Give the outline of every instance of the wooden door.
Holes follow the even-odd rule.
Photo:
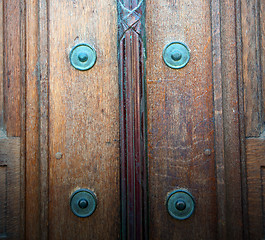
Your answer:
[[[207,1],[191,0],[178,1],[174,0],[91,0],[54,1],[40,0],[6,0],[1,2],[0,23],[0,73],[2,77],[0,87],[0,239],[138,239],[162,240],[171,239],[261,239],[264,235],[264,192],[264,86],[264,2],[251,0],[211,0]],[[185,220],[174,219],[167,211],[167,198],[172,192],[181,189],[187,191],[194,197],[195,212]],[[84,219],[74,215],[69,204],[72,194],[78,189],[89,189],[95,194],[97,201],[96,211]],[[190,60],[184,68],[173,69],[164,64],[163,54],[164,47],[173,42],[182,42],[189,48]],[[95,65],[87,71],[81,71],[71,66],[70,51],[80,43],[87,43],[96,51],[97,57]]]
[[[212,50],[211,45],[212,39],[210,2],[188,1],[177,2],[169,1],[158,1],[147,4],[147,9],[150,13],[147,18],[147,71],[149,131],[149,167],[150,213],[150,239],[217,239],[217,199],[214,155],[214,123],[213,92],[214,84],[212,76]],[[195,199],[196,209],[193,215],[187,220],[176,220],[169,215],[164,205],[165,200],[168,194],[177,189],[187,189]],[[191,54],[190,62],[182,69],[172,69],[165,65],[161,56],[164,47],[174,41],[181,41],[189,47]]]
[[[265,133],[264,122],[265,113],[264,109],[265,93],[265,40],[265,5],[264,1],[242,1],[242,59],[243,69],[242,73],[244,85],[244,112],[246,159],[246,169],[248,198],[249,234],[250,239],[265,239],[265,219],[264,190],[265,184],[264,180],[265,154]]]
[[[159,1],[147,4],[147,51],[148,55],[147,68],[149,147],[150,228],[150,239],[242,239],[244,232],[242,228],[243,218],[242,212],[241,171],[240,154],[239,102],[237,89],[238,85],[237,56],[237,48],[241,45],[235,32],[240,31],[240,3],[235,1]],[[188,189],[194,196],[196,203],[195,214],[185,221],[176,221],[168,215],[166,209],[162,207],[167,194],[177,188]],[[163,47],[172,41],[181,41],[187,44],[191,51],[191,59],[186,67],[176,71],[166,67],[161,58]]]
[[[38,138],[40,145],[35,146],[40,154],[38,164],[32,164],[35,158],[27,159],[26,176],[29,172],[42,170],[32,176],[41,180],[33,193],[26,192],[26,221],[30,224],[26,225],[26,238],[33,239],[39,237],[53,239],[119,239],[120,228],[119,159],[119,99],[118,88],[116,6],[113,1],[28,1],[26,11],[26,27],[28,36],[26,53],[27,71],[27,92],[31,94],[39,92],[39,99],[29,95],[35,102],[34,108],[30,113],[41,111],[39,116],[26,116],[26,126],[32,126],[32,120],[37,121],[38,128],[35,133],[28,131],[32,138]],[[78,189],[88,189],[94,192],[98,200],[96,211],[91,218],[79,218],[74,215],[69,206],[71,194]],[[97,61],[94,67],[88,71],[80,71],[71,66],[69,56],[71,49],[79,43],[88,43],[94,48],[97,54]],[[36,183],[29,178],[25,185],[33,189]],[[39,197],[35,197],[37,191],[41,191]],[[36,70],[38,74],[34,74]],[[33,140],[35,144],[39,144]]]
[[[1,1],[1,15],[4,26],[2,33],[4,37],[4,69],[4,83],[1,91],[4,95],[4,127],[8,135],[1,134],[0,164],[1,178],[1,205],[0,238],[9,239],[119,239],[120,233],[119,127],[119,99],[118,82],[116,6],[115,1]],[[98,201],[96,210],[92,218],[80,218],[74,215],[70,208],[70,197],[77,189],[88,189],[94,192]],[[69,55],[71,48],[80,43],[88,43],[97,51],[97,62],[91,71],[79,71],[70,65]],[[19,161],[20,151],[19,147],[20,141],[21,136],[21,161]]]

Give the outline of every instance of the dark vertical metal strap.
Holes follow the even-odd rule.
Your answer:
[[[146,167],[147,163],[146,150],[146,115],[145,72],[145,46],[144,23],[145,1],[133,0],[118,0],[119,31],[118,35],[119,55],[119,73],[120,95],[120,133],[121,165],[121,194],[122,216],[122,239],[135,239],[139,240],[148,238],[147,227],[147,176]]]

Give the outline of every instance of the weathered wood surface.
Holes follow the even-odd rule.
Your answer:
[[[49,217],[53,217],[53,215],[49,213],[50,208],[49,207],[51,201],[49,197],[49,179],[50,171],[49,169],[51,156],[49,152],[50,143],[49,142],[50,139],[49,134],[49,110],[50,112],[49,103],[49,97],[50,91],[49,87],[50,81],[50,53],[49,49],[50,45],[49,36],[50,36],[49,27],[49,3],[51,2],[44,0],[39,0],[39,40],[38,44],[39,50],[39,60],[38,64],[39,68],[38,76],[39,76],[38,82],[39,102],[39,174],[39,178],[40,184],[39,188],[40,192],[39,198],[40,210],[40,228],[41,236],[40,238],[44,240],[52,238],[48,235],[50,234],[49,227],[50,220]]]
[[[20,235],[20,221],[21,207],[19,199],[20,199],[20,138],[7,138],[4,132],[1,131],[0,134],[0,196],[0,239],[19,239]]]
[[[223,92],[221,87],[223,79],[221,70],[222,68],[222,62],[221,55],[222,57],[221,32],[221,20],[220,16],[221,8],[219,0],[213,0],[212,3],[212,50],[213,58],[212,56],[213,74],[213,80],[214,102],[215,133],[215,150],[216,172],[216,187],[218,203],[217,207],[218,229],[217,228],[218,235],[218,239],[226,239],[227,230],[226,219],[226,213],[225,209],[226,203],[226,197],[225,170],[224,163],[225,165],[225,160],[224,156],[225,152],[224,139],[224,134],[223,103]]]
[[[264,215],[265,213],[265,201],[264,203],[265,195],[264,189],[265,187],[265,138],[264,134],[259,138],[250,138],[246,140],[247,171],[248,193],[248,200],[249,212],[248,210],[249,218],[249,234],[251,240],[257,240],[265,238],[265,231],[264,233],[265,225]]]
[[[213,96],[212,74],[211,29],[211,19],[210,2],[204,1],[198,1],[180,2],[164,0],[160,1],[147,1],[146,18],[147,42],[147,76],[148,136],[150,207],[150,239],[217,239],[217,214],[214,141]],[[167,212],[165,201],[168,193],[179,188],[187,189],[194,195],[196,203],[196,210],[192,217],[184,221],[178,221],[172,218]],[[175,40],[185,42],[191,50],[191,60],[185,68],[178,70],[172,70],[163,63],[162,52],[165,45]],[[205,149],[210,149],[210,156],[205,155]]]
[[[49,54],[48,58],[49,104],[49,217],[49,239],[118,239],[120,234],[120,220],[119,135],[119,102],[117,52],[117,9],[115,0],[71,1],[64,0],[60,1],[49,1],[47,6],[49,10],[48,21],[48,31]],[[71,211],[69,205],[70,196],[78,188],[88,188],[95,192],[98,199],[98,207],[92,216],[82,219],[75,216]],[[97,52],[97,61],[94,67],[88,71],[78,71],[71,66],[69,59],[69,53],[72,47],[83,42],[92,45]],[[58,151],[62,153],[62,159],[56,159],[55,155]]]
[[[241,0],[242,41],[243,71],[244,87],[244,109],[246,136],[246,159],[248,202],[247,201],[248,211],[248,217],[249,225],[244,227],[249,231],[249,238],[254,240],[259,239],[263,239],[265,235],[264,231],[265,227],[264,216],[265,212],[264,207],[264,194],[263,190],[265,186],[264,177],[265,157],[264,120],[265,116],[264,112],[265,90],[265,54],[264,50],[265,42],[265,1],[245,0]]]
[[[145,38],[144,20],[145,10],[145,1],[140,0],[124,1],[118,1],[119,27],[119,37],[118,41],[119,51],[119,60],[120,104],[120,118],[121,170],[121,178],[122,230],[122,239],[148,239],[148,232],[147,219],[148,215],[147,208],[147,181],[146,168],[147,164],[146,147],[146,100],[145,77],[145,48],[144,44]]]
[[[264,105],[265,97],[264,99],[265,73],[265,59],[264,55],[265,35],[265,5],[264,1],[246,0],[241,1],[242,9],[241,19],[242,21],[242,29],[243,63],[244,94],[244,99],[246,135],[248,137],[258,137],[264,128],[264,120],[265,116],[264,111]]]
[[[117,48],[117,20],[116,1],[64,1],[29,0],[27,4],[26,27],[27,31],[26,46],[27,77],[26,82],[26,185],[26,239],[60,239],[65,237],[71,239],[118,239],[120,231],[120,217],[119,118]],[[171,0],[147,1],[147,48],[148,112],[150,211],[150,239],[170,239],[174,238],[193,239],[223,239],[241,239],[242,235],[239,140],[238,118],[235,19],[236,5],[234,0],[203,2],[199,1],[179,2]],[[194,194],[196,201],[196,210],[194,216],[183,222],[176,221],[167,214],[165,203],[167,193],[179,187],[187,188]],[[79,219],[72,214],[69,208],[69,196],[78,187],[92,188],[100,201],[96,211],[89,219]],[[183,70],[172,70],[165,66],[162,59],[162,51],[165,44],[175,40],[180,40],[188,44],[191,50],[191,61]],[[86,72],[79,72],[71,67],[68,57],[71,47],[80,42],[86,42],[97,48],[98,60],[94,68]],[[143,52],[135,47],[144,47],[133,32],[131,48],[136,50],[125,54],[135,59],[143,57]],[[132,66],[132,74],[139,74],[137,60]],[[55,154],[59,151],[63,153],[62,159],[56,159]],[[206,148],[211,150],[211,156],[203,155]],[[264,4],[260,2],[260,8],[264,10]],[[127,36],[127,47],[131,44]]]
[[[21,6],[19,1],[1,1],[0,6],[0,54],[0,141],[0,239],[16,239],[23,238],[22,218],[24,209],[22,204],[23,200],[21,194],[24,190],[21,184],[23,177],[23,165],[20,161],[20,137],[21,127],[20,121],[21,119],[21,82],[22,78],[21,69],[21,60],[23,53],[21,46],[21,40],[20,36],[21,32]]]
[[[7,136],[15,137],[20,136],[21,111],[20,108],[21,103],[20,100],[20,94],[21,72],[21,39],[20,34],[21,30],[20,17],[20,1],[9,0],[3,1],[4,11],[4,74],[4,122],[5,128],[7,132]]]
[[[26,194],[26,239],[33,239],[107,239],[119,239],[120,231],[119,154],[119,106],[117,52],[117,14],[115,1],[86,1],[72,2],[62,1],[58,2],[36,1],[27,2],[27,16],[26,21],[27,37],[27,103],[26,107],[27,185],[29,190]],[[70,211],[69,202],[71,193],[78,188],[88,188],[96,192],[98,200],[98,206],[94,214],[85,220],[77,217]],[[93,69],[86,72],[77,71],[70,65],[69,52],[74,45],[81,42],[90,43],[96,49],[98,57],[97,62]],[[54,156],[59,150],[64,156],[58,160]]]
[[[218,239],[242,239],[242,218],[240,162],[238,101],[237,82],[236,28],[235,1],[212,1],[210,9],[210,3],[194,1],[190,2],[160,1],[155,3],[147,1],[147,17],[146,21],[147,35],[147,67],[148,117],[150,207],[150,238],[155,239],[183,238],[188,239],[216,239],[218,234]],[[190,219],[184,222],[179,222],[170,218],[164,206],[167,193],[174,189],[183,187],[188,189],[194,194],[196,201],[196,212]],[[191,49],[191,60],[185,68],[180,70],[172,70],[163,65],[162,54],[163,47],[168,43],[175,40],[184,41]],[[204,156],[204,149],[211,149],[211,156]],[[213,93],[214,101],[215,127],[213,115]],[[212,149],[215,143],[216,152]],[[207,223],[201,227],[201,222]],[[214,130],[216,138],[214,142]],[[216,167],[214,156],[216,157]]]
[[[259,1],[260,7],[259,13],[260,21],[259,20],[260,26],[259,28],[260,32],[260,46],[261,66],[261,72],[262,90],[262,108],[263,124],[265,121],[265,99],[265,2],[261,0]]]
[[[3,90],[4,84],[4,74],[3,76],[4,70],[4,64],[3,66],[4,60],[4,46],[3,42],[4,43],[3,39],[4,35],[4,28],[3,21],[4,17],[3,12],[3,5],[4,7],[3,1],[0,5],[0,42],[0,125],[2,129],[3,127],[3,121],[4,115],[3,117],[4,98],[4,94]]]
[[[40,220],[41,222],[40,213],[41,210],[40,189],[41,184],[40,179],[40,170],[39,140],[39,89],[39,63],[38,65],[39,49],[38,39],[39,37],[39,27],[38,14],[39,12],[38,1],[32,0],[27,2],[26,9],[26,63],[26,80],[25,84],[26,88],[25,123],[25,149],[26,169],[25,167],[26,180],[25,203],[26,201],[25,222],[25,238],[34,240],[41,239],[41,234],[46,232],[46,227],[40,227]]]
[[[225,208],[227,231],[226,239],[240,239],[243,237],[242,208],[241,169],[240,141],[239,122],[238,82],[238,66],[241,62],[237,62],[237,34],[236,30],[237,24],[237,18],[241,17],[236,15],[236,0],[225,0],[220,2],[221,10],[221,32],[222,66],[223,115],[224,125],[224,149],[225,147],[224,156],[225,162],[223,167],[225,168],[226,200]]]

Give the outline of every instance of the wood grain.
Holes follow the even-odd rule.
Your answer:
[[[0,42],[0,127],[3,128],[3,121],[4,115],[3,117],[4,99],[4,93],[3,89],[4,85],[4,74],[3,76],[4,70],[4,61],[3,63],[4,57],[4,40],[3,42],[4,34],[3,21],[4,17],[3,12],[3,5],[4,7],[3,0],[2,3],[0,5]]]
[[[39,198],[40,196],[40,231],[41,235],[40,238],[44,240],[49,239],[49,205],[50,201],[49,196],[49,166],[50,162],[49,147],[49,95],[49,75],[50,71],[49,64],[50,57],[49,52],[49,5],[49,1],[44,0],[40,0],[38,4],[39,4],[39,37],[38,41],[39,53],[39,73],[38,71],[39,77],[38,87],[39,95],[39,161],[39,171],[40,173],[39,178],[40,184],[39,188],[40,192]]]
[[[20,43],[20,48],[21,52],[20,55],[21,63],[20,67],[21,71],[20,92],[21,123],[21,127],[20,132],[21,130],[20,141],[20,200],[19,198],[20,206],[20,240],[24,240],[26,236],[26,178],[26,80],[26,71],[27,73],[26,66],[26,40],[25,42],[26,36],[26,1],[20,1],[20,32],[21,36]]]
[[[35,240],[40,239],[41,234],[45,229],[41,231],[40,224],[40,172],[39,140],[39,95],[38,91],[39,83],[39,66],[38,62],[39,52],[38,53],[39,46],[38,42],[39,36],[39,24],[38,17],[39,9],[37,0],[27,1],[26,14],[26,67],[26,105],[25,114],[26,112],[25,121],[25,148],[26,170],[25,168],[26,176],[26,183],[25,200],[26,204],[25,221],[25,238]]]
[[[243,69],[243,65],[242,36],[242,32],[241,11],[241,0],[235,0],[236,16],[236,35],[237,41],[236,39],[237,45],[237,67],[238,89],[238,96],[233,96],[238,98],[239,121],[240,143],[240,153],[241,177],[241,181],[239,178],[238,182],[241,182],[242,202],[242,217],[243,239],[245,240],[249,239],[248,214],[248,203],[247,205],[248,200],[247,187],[248,189],[247,182],[246,156],[246,150],[245,127],[245,121],[244,114],[245,116],[244,107],[244,88]]]
[[[211,18],[210,3],[206,1],[175,1],[164,0],[155,2],[147,1],[146,19],[147,39],[147,87],[148,125],[149,183],[150,193],[150,239],[217,239],[216,185],[214,151],[213,91],[212,78],[211,27]],[[196,203],[196,210],[193,216],[185,221],[178,221],[172,218],[167,212],[165,201],[168,193],[179,188],[186,188],[194,195]],[[185,68],[178,70],[172,70],[163,63],[162,52],[165,45],[175,40],[185,42],[191,50],[191,60]],[[212,155],[208,156],[204,155],[204,149],[210,149]]]
[[[265,174],[265,138],[264,134],[259,138],[250,138],[246,140],[247,171],[248,192],[249,220],[249,227],[250,239],[256,240],[265,238],[264,228],[265,228],[264,214],[265,214],[264,202]]]
[[[21,203],[23,202],[21,189],[23,190],[21,183],[23,177],[20,159],[20,150],[21,142],[19,137],[21,130],[21,118],[20,114],[21,104],[21,66],[21,59],[24,53],[21,48],[21,40],[20,36],[22,23],[21,22],[21,6],[20,1],[2,1],[0,5],[0,46],[0,112],[0,170],[1,174],[0,193],[1,197],[0,202],[0,210],[1,214],[0,221],[0,239],[23,239],[23,223],[21,222],[24,209]]]
[[[20,138],[7,138],[5,134],[1,130],[0,137],[0,166],[1,180],[0,185],[1,199],[0,210],[1,214],[0,221],[0,239],[18,239],[20,236],[20,212],[21,212],[19,199],[20,199]]]
[[[259,26],[260,34],[260,47],[261,65],[261,72],[262,90],[262,107],[263,121],[264,124],[265,120],[265,80],[265,48],[264,50],[265,42],[265,2],[261,0],[260,2],[259,0],[260,8],[259,15],[260,19],[259,24],[260,22],[260,28]]]
[[[20,31],[20,6],[19,1],[8,0],[3,2],[4,6],[4,70],[4,124],[8,135],[13,137],[20,136],[20,132],[21,114],[20,108],[21,104],[20,99],[21,67]]]
[[[225,161],[225,166],[226,196],[227,202],[225,206],[227,230],[227,239],[240,239],[243,237],[242,214],[241,170],[240,142],[239,121],[238,85],[237,58],[237,52],[236,19],[235,12],[236,14],[236,2],[233,0],[220,1],[221,7],[221,18],[222,30],[221,34],[222,54],[222,70],[223,104],[224,134],[224,141],[225,153],[224,157]]]
[[[134,0],[130,1],[118,1],[119,27],[119,37],[118,41],[119,51],[120,101],[120,117],[121,173],[121,188],[122,210],[122,239],[148,239],[147,212],[147,179],[146,168],[147,164],[146,147],[146,100],[145,77],[145,48],[144,44],[145,38],[144,20],[145,10],[145,1],[139,0]]]
[[[226,205],[226,185],[225,176],[226,178],[225,169],[225,160],[224,156],[225,152],[224,141],[224,128],[223,113],[224,115],[223,106],[223,89],[219,86],[222,86],[222,60],[221,37],[221,9],[219,0],[213,0],[212,3],[212,50],[213,72],[214,103],[215,130],[215,150],[216,172],[217,197],[218,201],[217,203],[218,233],[218,239],[226,239],[227,232],[226,215],[225,207]]]
[[[27,4],[26,27],[27,31],[26,46],[27,77],[26,82],[26,199],[26,239],[120,239],[120,210],[119,119],[117,45],[117,20],[116,1],[65,1],[29,0]],[[163,1],[147,1],[147,46],[148,114],[150,210],[150,239],[242,239],[242,219],[239,133],[237,73],[237,58],[235,4],[235,0],[189,1],[161,0]],[[196,198],[196,213],[186,221],[180,222],[173,219],[167,213],[165,202],[168,192],[178,188],[187,188]],[[99,201],[97,211],[87,219],[80,219],[74,216],[69,207],[69,199],[72,192],[82,187],[92,189],[96,194]],[[185,68],[180,70],[172,70],[165,66],[162,59],[162,51],[165,44],[175,40],[184,41],[191,48],[191,60]],[[68,56],[72,47],[79,42],[87,42],[96,48],[98,59],[94,68],[86,72],[79,72],[70,65]],[[123,38],[126,51],[123,58],[132,65],[129,80],[135,76],[139,80],[143,67],[138,65],[143,56],[143,43],[135,33],[140,29],[136,28]],[[139,214],[140,205],[134,205],[132,221],[136,220],[137,224],[131,227],[128,236],[142,236],[144,215]],[[140,90],[134,85],[127,85],[127,94],[134,92],[128,109],[137,113],[143,108],[139,92],[130,90]],[[141,116],[136,114],[135,119],[138,131]],[[260,2],[260,17],[263,18],[264,4]],[[63,152],[62,159],[55,159],[56,152]],[[203,155],[206,148],[211,150],[211,156]],[[135,132],[136,139],[145,131]],[[136,98],[136,108],[131,108]],[[253,109],[253,118],[255,122],[256,113]],[[260,19],[260,29],[264,27]],[[123,197],[123,205],[128,203]],[[143,146],[140,139],[139,149]],[[130,190],[134,187],[131,180]],[[133,121],[129,125],[132,131]],[[127,146],[124,141],[120,146]]]
[[[248,195],[245,209],[248,207],[248,222],[246,222],[245,227],[247,235],[249,231],[249,239],[259,239],[264,238],[264,213],[263,204],[264,172],[264,131],[262,135],[260,134],[264,129],[264,106],[265,66],[264,50],[265,42],[264,40],[265,28],[264,22],[265,18],[265,8],[264,1],[246,0],[241,0],[241,7],[242,39],[243,72],[244,86],[244,109],[246,137],[250,137],[245,140],[246,144],[246,160],[247,172],[246,174]],[[245,179],[243,177],[242,182],[244,183]],[[242,176],[245,177],[243,170]],[[245,192],[244,187],[247,185],[242,185]]]
[[[245,102],[244,106],[245,110],[245,117],[246,137],[258,137],[263,130],[264,116],[264,103],[262,89],[264,85],[264,53],[264,11],[264,5],[263,1],[247,0],[242,0],[242,12],[241,16],[242,24],[242,33],[243,55],[243,75],[245,88],[244,89],[244,98]]]
[[[48,64],[49,74],[49,186],[49,239],[118,239],[120,234],[120,203],[119,152],[119,104],[117,50],[117,19],[116,2],[112,0],[89,1],[85,0],[77,1],[63,1],[49,1],[47,6],[49,10],[48,21],[49,25],[48,40],[49,60]],[[82,219],[75,216],[71,211],[69,205],[70,196],[78,188],[88,188],[96,193],[98,200],[98,205],[94,214],[88,218]],[[69,59],[69,52],[74,45],[82,42],[88,43],[96,49],[98,58],[94,67],[88,71],[83,72],[75,69],[71,66]],[[63,155],[61,159],[55,159],[56,152],[61,152]]]

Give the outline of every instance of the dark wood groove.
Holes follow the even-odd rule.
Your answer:
[[[239,115],[238,77],[237,64],[237,51],[236,47],[237,45],[236,26],[237,22],[236,15],[236,0],[226,0],[224,1],[220,1],[221,19],[221,45],[222,53],[221,57],[222,65],[222,80],[223,102],[224,141],[224,157],[225,161],[224,165],[225,169],[226,199],[225,211],[226,217],[226,239],[243,239],[242,191],[241,186],[241,160],[240,137],[240,131],[239,126],[240,122]],[[233,224],[238,221],[238,224]]]
[[[21,240],[25,239],[25,235],[26,231],[25,232],[26,212],[26,192],[25,194],[26,186],[26,0],[20,0],[20,37],[21,35],[20,43],[20,47],[21,51],[20,58],[21,65],[20,67],[21,71],[20,84],[21,92],[20,90],[20,94],[21,122],[21,133],[20,156],[20,236]]]
[[[214,0],[211,2],[212,14],[212,47],[213,55],[212,53],[213,68],[213,77],[214,99],[214,106],[215,128],[215,152],[216,170],[217,192],[217,200],[218,230],[218,239],[226,239],[226,216],[225,212],[226,198],[225,170],[224,147],[224,133],[223,110],[223,102],[222,87],[221,54],[221,29],[220,6],[220,0]]]
[[[241,0],[236,0],[236,26],[237,48],[237,66],[238,88],[239,114],[239,120],[240,142],[240,151],[241,173],[241,178],[242,200],[242,212],[243,218],[242,216],[243,226],[243,239],[245,240],[249,239],[249,234],[248,211],[248,203],[247,199],[248,197],[247,188],[248,190],[247,181],[246,156],[246,138],[245,140],[246,133],[245,129],[244,108],[244,90],[243,67],[243,57],[242,34],[241,11]]]
[[[147,162],[146,153],[146,116],[145,97],[144,50],[144,31],[143,27],[145,2],[133,0],[129,1],[118,1],[119,25],[119,57],[120,111],[120,128],[121,170],[121,189],[122,221],[122,239],[148,239],[147,224],[147,203],[146,166]]]
[[[39,158],[40,160],[40,200],[41,204],[40,209],[40,225],[41,239],[45,240],[49,238],[49,233],[48,224],[49,218],[48,214],[49,202],[49,168],[48,164],[49,160],[49,124],[48,120],[49,112],[49,46],[48,35],[49,31],[48,26],[48,17],[49,11],[48,7],[49,1],[47,0],[39,0],[39,75],[39,99],[40,103],[39,107],[40,115],[39,121],[40,135],[40,140],[39,144],[40,154]]]

